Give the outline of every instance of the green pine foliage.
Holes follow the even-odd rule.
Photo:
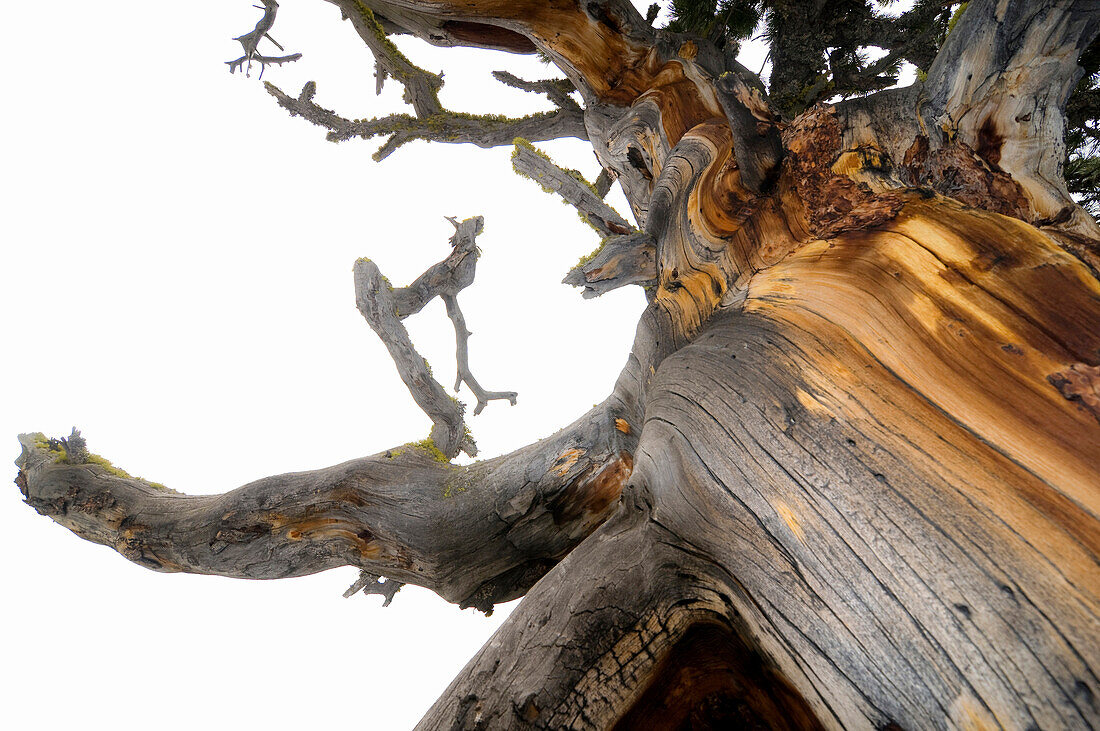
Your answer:
[[[1088,47],[1079,60],[1080,65],[1085,69],[1085,73],[1068,100],[1066,112],[1067,120],[1066,142],[1067,154],[1064,169],[1064,176],[1069,190],[1083,207],[1096,218],[1100,219],[1100,38]]]

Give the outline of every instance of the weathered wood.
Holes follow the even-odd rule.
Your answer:
[[[474,728],[460,705],[465,700],[490,727],[603,728],[631,715],[669,663],[688,674],[712,661],[679,657],[677,648],[700,626],[715,626],[749,643],[738,663],[762,655],[775,679],[762,684],[765,695],[793,686],[785,719],[799,727],[959,726],[971,723],[1069,728],[1095,724],[1098,611],[1100,423],[1084,404],[1066,399],[1047,379],[1048,371],[1100,347],[1100,285],[1077,263],[1024,223],[915,197],[888,227],[815,243],[754,279],[744,305],[711,319],[694,342],[662,362],[651,388],[628,500],[618,514],[533,588],[528,600],[428,715],[422,727]],[[1060,312],[1043,337],[1033,332],[1039,310]],[[1035,304],[1024,293],[1038,285],[1059,299]],[[803,725],[794,721],[803,703],[814,710]],[[864,291],[869,271],[877,284],[873,294]]]
[[[386,32],[408,32],[441,44],[542,51],[568,76],[567,84],[539,86],[576,125],[580,113],[566,87],[582,97],[584,131],[609,179],[620,181],[640,231],[610,213],[600,194],[536,156],[520,160],[615,237],[566,279],[594,294],[631,282],[652,290],[630,357],[608,400],[562,432],[507,456],[456,468],[414,444],[312,473],[267,478],[220,497],[169,495],[142,481],[112,475],[74,449],[68,465],[54,442],[25,435],[19,482],[30,505],[82,535],[155,569],[275,579],[350,563],[364,572],[353,588],[391,596],[398,583],[425,585],[451,601],[483,609],[526,592],[527,598],[428,713],[422,729],[676,727],[692,722],[802,728],[1090,728],[1100,722],[1100,284],[1070,253],[1095,252],[1100,229],[1067,195],[1059,173],[1061,108],[1077,77],[1077,52],[1100,32],[1100,4],[1093,0],[972,0],[922,84],[806,111],[780,126],[760,88],[707,40],[656,31],[628,3],[515,0],[335,0],[376,55],[380,75],[404,82],[418,121],[439,113],[435,79],[387,45]],[[410,345],[399,320],[439,294],[456,324],[460,380],[488,399],[464,365],[466,328],[454,296],[473,278],[473,233],[412,286],[391,292],[369,261],[357,264],[357,300],[440,431],[434,438],[450,457],[462,445],[461,417]],[[385,151],[422,132],[350,125],[314,104],[310,87],[297,101],[277,92],[282,104],[341,134],[391,132]],[[472,122],[497,143],[502,128]]]
[[[158,571],[197,573],[256,579],[271,579],[305,575],[348,564],[380,576],[431,589],[449,601],[490,612],[494,604],[517,598],[611,512],[630,468],[637,432],[623,431],[615,421],[631,419],[630,410],[614,398],[547,440],[505,456],[467,466],[451,465],[427,444],[400,445],[373,456],[315,471],[268,477],[219,496],[193,496],[174,493],[140,480],[121,476],[96,463],[70,464],[40,435],[23,435],[18,483],[28,504],[85,539],[114,548],[131,561]]]
[[[921,113],[932,133],[926,133],[936,147],[941,136],[947,141],[958,140],[973,149],[993,168],[1006,171],[1023,189],[1030,204],[1031,220],[1038,225],[1056,224],[1064,230],[1095,239],[1100,238],[1100,228],[1092,218],[1080,210],[1067,193],[1060,171],[1064,158],[1064,106],[1080,75],[1076,57],[1100,31],[1100,4],[1094,0],[974,0],[966,8],[929,71]]]

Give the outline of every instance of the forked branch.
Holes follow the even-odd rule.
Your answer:
[[[407,287],[395,289],[370,259],[359,259],[354,268],[357,307],[388,349],[404,382],[418,405],[433,421],[431,438],[435,446],[450,460],[461,450],[472,456],[476,456],[476,447],[463,420],[463,405],[447,394],[442,385],[434,378],[426,361],[416,350],[401,320],[419,311],[436,296],[443,298],[456,332],[458,372],[456,391],[465,381],[478,400],[475,415],[482,411],[490,400],[507,400],[514,405],[518,395],[514,392],[494,392],[483,389],[470,372],[468,361],[468,331],[456,298],[458,293],[473,282],[478,252],[475,238],[483,230],[483,218],[478,216],[460,222],[450,219],[456,230],[450,241],[453,250],[446,259],[434,265]]]
[[[297,53],[281,56],[269,56],[260,53],[258,49],[259,42],[265,38],[282,51],[286,50],[270,36],[270,31],[274,24],[279,6],[276,0],[261,0],[263,4],[264,14],[251,32],[235,38],[242,46],[245,54],[236,60],[226,62],[232,74],[239,69],[244,69],[247,75],[253,61],[259,63],[261,67],[260,78],[267,64],[280,64],[295,61],[301,58],[301,54]]]
[[[340,4],[360,37],[375,56],[376,92],[381,91],[387,79],[392,78],[404,86],[404,100],[413,107],[414,114],[396,114],[370,119],[348,119],[314,103],[316,84],[309,81],[295,99],[270,83],[265,87],[286,110],[328,130],[327,139],[336,142],[357,138],[368,139],[379,136],[388,138],[374,155],[375,160],[383,160],[405,143],[416,139],[453,143],[471,143],[484,148],[509,144],[517,136],[540,140],[574,137],[587,140],[582,109],[569,95],[573,85],[565,79],[531,82],[523,81],[506,72],[494,72],[497,79],[513,87],[545,94],[557,106],[556,110],[515,118],[493,115],[474,115],[447,110],[441,102],[438,93],[443,84],[443,77],[416,66],[391,41],[371,10],[361,3]]]

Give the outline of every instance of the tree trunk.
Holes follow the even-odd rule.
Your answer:
[[[585,99],[585,131],[601,162],[623,184],[640,232],[585,201],[610,238],[604,250],[569,276],[593,295],[627,283],[648,286],[651,296],[628,364],[609,399],[550,440],[462,469],[432,459],[430,447],[395,450],[314,473],[271,478],[214,499],[169,495],[82,458],[82,443],[25,436],[19,483],[32,507],[156,570],[277,578],[348,564],[362,567],[369,591],[378,576],[428,586],[454,602],[485,609],[526,592],[525,600],[425,717],[422,728],[1089,728],[1100,722],[1100,282],[1096,281],[1098,225],[1072,202],[1059,178],[1061,106],[1077,78],[1076,54],[1100,29],[1100,6],[1093,2],[972,2],[923,83],[778,119],[743,69],[701,40],[654,32],[626,2],[337,2],[363,36],[373,23],[448,44],[543,50],[565,71]],[[390,295],[373,263],[356,266],[360,308],[395,355],[406,382],[439,427],[443,461],[464,447],[461,414],[450,413],[402,335],[403,302],[453,294],[468,282],[459,257]],[[279,102],[306,117],[313,103],[305,92]],[[438,488],[463,493],[445,504],[423,498]],[[516,163],[539,175],[540,157],[528,155]]]

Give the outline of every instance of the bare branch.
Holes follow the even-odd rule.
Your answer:
[[[602,198],[605,198],[609,192],[612,185],[616,178],[615,174],[607,168],[603,168],[596,179],[593,184],[597,194]]]
[[[417,404],[433,422],[430,438],[432,443],[448,460],[462,450],[475,457],[476,451],[464,438],[464,423],[460,404],[453,400],[433,377],[426,360],[417,352],[405,327],[401,324],[391,286],[375,264],[368,259],[362,258],[357,261],[354,267],[355,292],[357,308],[385,345],[401,377]]]
[[[528,140],[516,137],[512,161],[514,170],[519,174],[536,182],[545,190],[557,194],[577,209],[581,219],[604,237],[630,233],[635,229],[619,214],[604,201],[597,188],[586,180],[578,171],[565,169],[558,166],[546,155],[532,146]]]
[[[482,388],[470,371],[468,360],[468,331],[456,298],[458,293],[473,282],[478,252],[475,241],[483,228],[483,218],[478,216],[460,222],[450,219],[456,230],[450,241],[453,250],[446,259],[434,265],[407,287],[394,289],[370,259],[360,259],[355,266],[356,301],[361,313],[386,345],[405,383],[417,403],[433,421],[431,440],[446,458],[451,459],[461,450],[472,456],[476,456],[476,446],[463,420],[463,408],[460,402],[449,396],[433,376],[426,362],[417,352],[400,320],[418,312],[436,295],[443,299],[456,331],[457,371],[456,392],[465,381],[477,399],[475,415],[480,413],[490,400],[507,400],[514,406],[518,395],[514,392],[494,392]]]
[[[583,110],[568,94],[574,88],[566,79],[526,82],[504,72],[494,73],[499,80],[517,88],[546,94],[558,107],[556,111],[542,112],[519,118],[512,118],[499,115],[475,115],[451,111],[443,107],[437,95],[444,79],[413,64],[387,36],[383,26],[366,6],[356,3],[344,9],[360,37],[375,55],[376,92],[380,93],[386,80],[391,77],[405,86],[404,100],[413,107],[413,114],[396,114],[370,119],[347,119],[313,102],[317,84],[308,82],[296,99],[269,83],[265,87],[292,116],[299,116],[328,130],[327,139],[336,143],[358,137],[364,139],[380,136],[388,137],[374,155],[376,162],[384,159],[405,143],[416,139],[452,143],[471,143],[483,148],[510,144],[516,136],[539,140],[573,137],[587,141]]]
[[[229,67],[231,74],[243,68],[247,76],[253,61],[259,63],[261,67],[260,79],[267,64],[280,64],[295,61],[301,58],[301,54],[297,53],[281,56],[269,56],[258,53],[258,43],[265,38],[283,52],[283,47],[268,34],[274,24],[279,5],[275,0],[262,0],[265,13],[257,23],[253,31],[235,38],[243,47],[244,55],[237,59],[225,62]]]
[[[559,107],[580,109],[579,105],[570,95],[576,88],[572,81],[565,79],[550,79],[535,81],[526,81],[506,71],[499,70],[492,72],[493,77],[505,85],[525,91],[545,94],[552,103]]]
[[[389,600],[402,583],[423,586],[452,602],[490,612],[494,604],[518,597],[613,512],[630,471],[638,435],[617,425],[639,418],[613,397],[552,437],[504,456],[467,466],[447,464],[425,444],[410,444],[327,468],[264,478],[222,495],[185,495],[130,475],[94,454],[81,464],[71,463],[60,443],[41,434],[22,434],[17,483],[27,503],[84,539],[113,548],[129,560],[159,572],[183,572],[253,579],[271,579],[306,575],[348,564],[365,572],[349,592],[380,593]]]
[[[317,85],[309,81],[296,99],[268,82],[265,87],[289,113],[329,130],[327,140],[337,142],[357,138],[368,139],[378,136],[389,136],[373,157],[377,161],[384,159],[403,144],[417,139],[445,143],[469,143],[485,148],[508,145],[518,136],[537,141],[570,137],[587,140],[582,111],[570,108],[533,114],[526,117],[513,118],[496,115],[474,115],[444,110],[426,117],[398,114],[378,118],[353,120],[342,117],[312,101]]]
[[[432,73],[415,65],[389,40],[383,27],[378,21],[371,10],[361,3],[354,3],[348,12],[348,16],[358,34],[371,51],[376,61],[376,90],[381,91],[386,76],[396,79],[405,87],[404,100],[412,106],[418,117],[427,117],[440,113],[443,109],[437,95],[443,84],[442,75]]]
[[[490,400],[508,400],[512,406],[517,403],[517,393],[512,391],[503,392],[487,391],[479,384],[470,371],[468,360],[468,340],[470,333],[466,326],[464,317],[458,305],[456,295],[444,294],[442,298],[445,304],[448,316],[453,322],[456,335],[456,349],[457,371],[455,386],[457,392],[464,381],[478,400],[473,414],[478,416]]]

